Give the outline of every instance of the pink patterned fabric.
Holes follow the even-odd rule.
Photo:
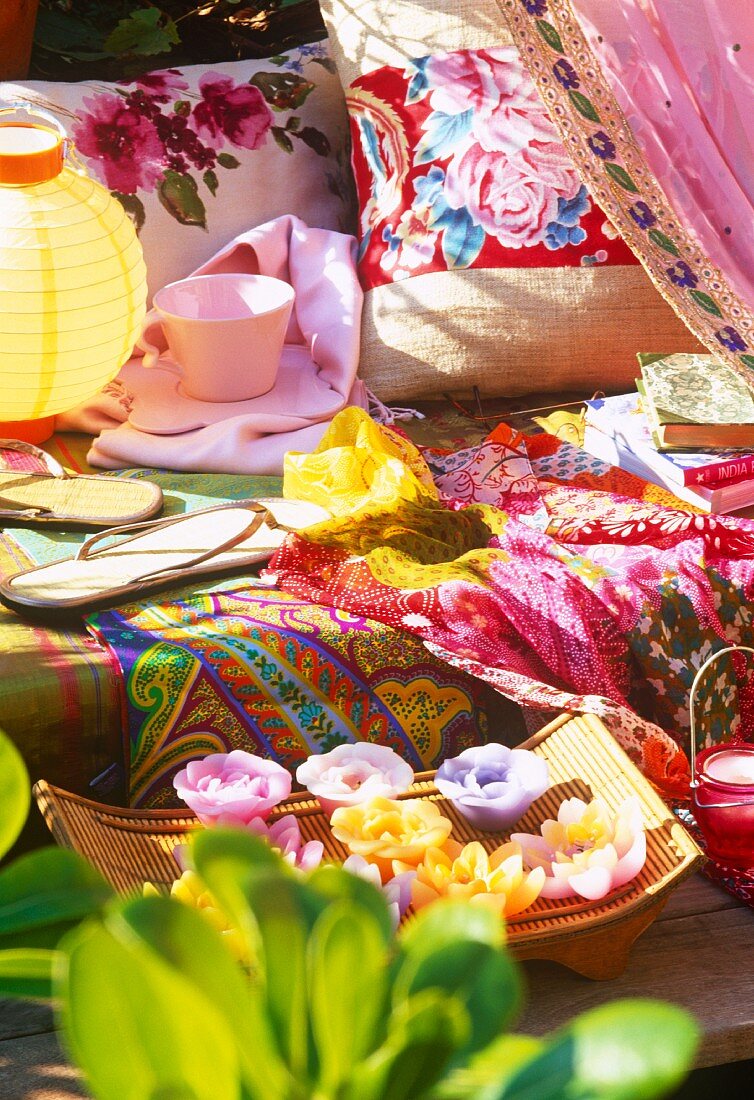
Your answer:
[[[754,306],[754,272],[751,230],[754,219],[754,132],[751,121],[754,74],[754,6],[747,0],[623,0],[620,4],[594,0],[573,0],[573,7],[649,165],[665,191],[678,216],[694,234],[705,253],[747,303]]]

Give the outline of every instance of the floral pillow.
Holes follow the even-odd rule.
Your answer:
[[[86,168],[120,200],[136,224],[144,249],[151,292],[195,269],[235,235],[279,215],[292,213],[314,227],[351,231],[352,186],[347,157],[348,125],[343,94],[326,42],[305,45],[277,57],[156,71],[115,84],[92,81],[70,84],[32,81],[0,84],[0,100],[26,99],[53,112],[65,126]]]
[[[360,275],[366,294],[362,324],[362,378],[386,401],[478,387],[485,394],[510,394],[549,389],[616,389],[633,385],[636,352],[647,348],[689,350],[697,343],[650,283],[643,269],[592,199],[511,39],[495,0],[482,0],[470,7],[458,0],[405,0],[392,8],[373,0],[321,0],[349,110],[359,207]],[[579,95],[569,63],[560,62],[552,78],[574,95]],[[596,130],[594,154],[609,161],[612,154],[608,137]]]

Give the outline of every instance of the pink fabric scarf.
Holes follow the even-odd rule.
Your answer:
[[[349,403],[367,406],[364,386],[356,379],[362,294],[355,272],[355,239],[342,233],[307,227],[298,217],[283,216],[240,235],[192,274],[239,272],[270,275],[290,282],[297,291],[277,383],[269,393],[245,402],[198,402],[181,396],[177,376],[168,365],[146,370],[138,356],[128,361],[118,379],[129,395],[129,401],[104,404],[103,396],[57,419],[56,430],[100,431],[87,457],[92,465],[113,469],[134,466],[259,475],[280,475],[286,451],[309,451],[316,447],[334,415]],[[252,348],[249,363],[239,363],[239,370],[253,368]]]

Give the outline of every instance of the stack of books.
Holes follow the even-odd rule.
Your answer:
[[[587,401],[584,447],[591,454],[671,491],[676,497],[706,511],[722,514],[754,505],[754,396],[741,378],[711,355],[638,356],[642,372],[635,393]]]

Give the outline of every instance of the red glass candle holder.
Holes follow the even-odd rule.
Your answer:
[[[731,646],[718,651],[703,664],[695,676],[690,695],[691,806],[694,817],[704,837],[709,857],[722,864],[739,869],[754,869],[754,744],[732,742],[707,747],[697,755],[696,748],[695,707],[697,687],[703,675],[712,663],[724,654],[742,651],[754,654],[754,648],[743,646]]]
[[[754,866],[754,744],[728,744],[709,747],[699,754],[696,760],[695,782],[692,788],[692,811],[706,842],[708,856],[731,867],[747,869]]]

